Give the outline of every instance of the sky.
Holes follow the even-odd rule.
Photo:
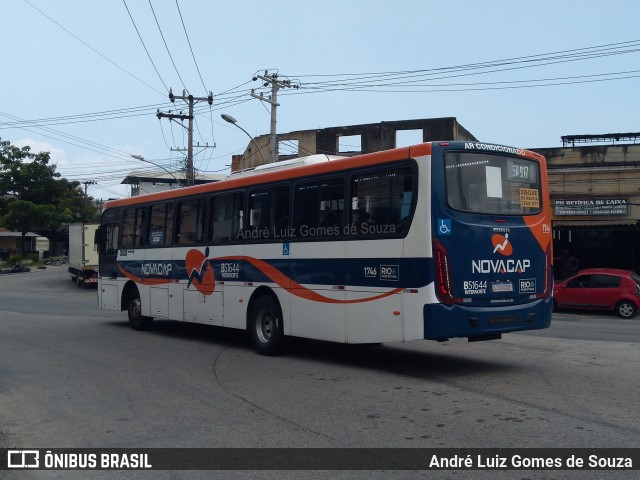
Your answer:
[[[454,117],[479,140],[524,148],[560,147],[562,135],[640,132],[640,29],[640,3],[635,0],[611,0],[605,4],[590,0],[483,1],[383,0],[335,0],[267,3],[250,0],[0,0],[3,20],[0,35],[3,69],[0,79],[0,138],[18,146],[30,146],[33,152],[48,151],[59,173],[67,179],[87,183],[87,193],[97,199],[117,198],[129,195],[129,187],[120,183],[128,173],[158,169],[131,157],[136,154],[173,172],[184,160],[187,143],[186,124],[156,118],[156,112],[187,111],[184,101],[169,102],[168,88],[179,96],[185,91],[197,98],[213,93],[213,105],[201,101],[196,105],[194,165],[200,173],[228,173],[232,154],[242,154],[250,140],[242,131],[220,119],[225,112],[254,137],[270,133],[270,105],[250,96],[251,89],[268,95],[269,89],[251,78],[266,71],[298,87],[278,90],[277,133],[395,120]]]

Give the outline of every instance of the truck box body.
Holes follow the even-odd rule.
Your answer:
[[[68,270],[71,275],[72,280],[75,280],[78,286],[97,283],[98,258],[98,253],[95,248],[94,241],[95,234],[98,224],[91,224],[77,223],[69,225],[69,235]]]

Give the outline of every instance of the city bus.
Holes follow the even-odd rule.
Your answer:
[[[246,330],[258,354],[278,354],[288,336],[357,344],[374,344],[425,339],[440,341],[461,337],[472,341],[498,339],[504,333],[549,327],[552,307],[552,240],[545,157],[531,151],[486,142],[435,142],[348,157],[316,155],[273,163],[234,173],[217,182],[106,202],[96,236],[99,253],[99,308],[126,311],[131,328],[141,331],[151,327],[153,319],[170,319]]]

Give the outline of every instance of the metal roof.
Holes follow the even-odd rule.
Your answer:
[[[4,229],[0,229],[0,237],[20,237],[22,236],[21,232],[17,232],[11,231]],[[32,232],[29,232],[25,235],[28,237],[38,237],[39,235]]]

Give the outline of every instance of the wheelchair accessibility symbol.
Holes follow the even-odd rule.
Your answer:
[[[451,219],[438,219],[438,235],[451,235],[452,232],[451,227]]]

